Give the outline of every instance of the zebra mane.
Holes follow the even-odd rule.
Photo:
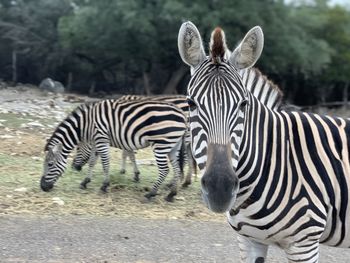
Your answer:
[[[50,147],[51,146],[52,146],[59,140],[57,135],[62,128],[68,124],[66,123],[73,122],[79,118],[79,113],[87,111],[90,107],[90,106],[94,104],[96,102],[86,102],[88,103],[84,103],[76,107],[72,112],[68,114],[66,118],[57,125],[55,130],[47,141],[44,148],[44,151],[48,151]]]
[[[260,101],[269,108],[274,110],[278,110],[282,104],[283,98],[283,93],[277,85],[270,80],[264,75],[256,68],[248,68],[250,69],[245,69],[238,71],[241,76],[244,84],[247,89]]]
[[[210,44],[210,56],[212,60],[215,64],[217,64],[221,63],[221,62],[225,56],[227,50],[225,34],[223,30],[219,27],[218,27],[216,28],[215,28],[211,35]]]

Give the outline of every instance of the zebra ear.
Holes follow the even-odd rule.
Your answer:
[[[254,65],[260,56],[263,49],[264,41],[263,31],[259,26],[255,26],[249,31],[236,49],[232,53],[229,59],[230,63],[238,69],[243,69],[251,67]]]
[[[62,145],[63,144],[59,143],[55,145],[51,148],[51,150],[53,154],[57,154],[61,152],[62,150]]]
[[[178,45],[179,53],[183,61],[191,67],[191,71],[193,71],[195,67],[199,65],[206,57],[201,37],[199,32],[195,25],[192,22],[188,21],[181,25],[178,36]]]

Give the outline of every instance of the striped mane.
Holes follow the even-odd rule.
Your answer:
[[[210,44],[210,56],[214,64],[220,64],[223,59],[224,59],[227,49],[225,35],[224,31],[219,27],[215,28],[211,35]]]
[[[269,108],[274,110],[278,110],[282,104],[283,100],[283,93],[277,85],[270,80],[264,75],[256,68],[248,68],[250,69],[245,69],[238,71],[241,76],[244,84],[247,89],[260,101]]]
[[[62,122],[58,124],[55,130],[52,134],[50,138],[48,139],[44,148],[44,151],[48,151],[50,146],[53,146],[58,140],[59,142],[61,137],[57,134],[61,134],[66,127],[69,126],[78,126],[78,124],[74,120],[78,119],[79,121],[80,117],[78,116],[82,115],[79,113],[86,112],[90,107],[90,106],[94,104],[94,102],[89,102],[80,105],[75,108]],[[80,141],[80,138],[76,138],[79,139]]]

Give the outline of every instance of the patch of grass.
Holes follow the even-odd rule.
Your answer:
[[[150,189],[157,176],[157,167],[153,165],[139,165],[141,182],[137,183],[133,181],[132,165],[128,164],[126,174],[119,174],[121,152],[112,150],[112,161],[110,170],[111,180],[111,185],[107,194],[103,194],[99,190],[104,178],[100,162],[95,166],[93,179],[86,190],[80,190],[79,185],[87,173],[87,167],[84,167],[82,172],[73,171],[70,166],[70,162],[63,177],[59,179],[52,191],[48,192],[41,191],[39,184],[42,172],[43,160],[34,160],[28,156],[12,156],[0,153],[0,214],[54,214],[59,215],[63,214],[84,215],[111,215],[125,217],[135,216],[149,218],[183,218],[190,219],[223,220],[222,216],[215,215],[205,208],[200,197],[200,187],[199,180],[191,185],[186,189],[179,188],[178,194],[174,203],[169,203],[164,200],[169,191],[165,185],[173,178],[173,172],[169,174],[167,180],[159,190],[159,194],[150,202],[145,202],[144,194],[146,188]],[[151,150],[143,150],[138,152],[137,159],[144,162],[154,159]],[[53,200],[56,196],[64,201],[64,205],[57,205]],[[15,190],[22,187],[27,188],[23,193]]]
[[[0,113],[0,119],[5,121],[1,123],[4,124],[7,128],[15,129],[20,128],[22,124],[24,124],[29,122],[33,119],[29,116],[19,116],[18,114],[12,113]]]

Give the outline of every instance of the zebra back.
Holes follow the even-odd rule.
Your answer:
[[[185,112],[188,111],[188,105],[187,101],[186,96],[182,95],[161,95],[151,96],[131,95],[126,95],[119,98],[118,101],[123,101],[142,100],[162,101],[164,102],[171,103],[172,103]]]

